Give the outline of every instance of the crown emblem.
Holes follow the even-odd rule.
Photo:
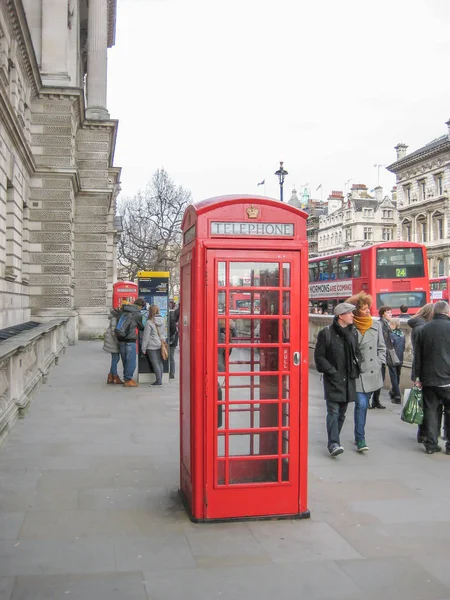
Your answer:
[[[252,205],[246,210],[249,219],[254,219],[258,218],[259,214],[259,209]]]

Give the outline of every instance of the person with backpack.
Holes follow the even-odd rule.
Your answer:
[[[170,310],[169,315],[169,380],[174,379],[175,377],[175,350],[178,344],[178,340],[179,336],[178,331],[178,325],[180,310],[179,306],[174,310]]]
[[[117,323],[117,319],[119,311],[115,309],[111,309],[109,317],[108,316],[110,323],[104,335],[104,341],[103,350],[106,352],[111,354],[111,361],[110,370],[107,379],[107,384],[123,384],[123,381],[119,377],[117,368],[120,360],[119,343],[115,334],[115,330]]]
[[[119,314],[115,330],[115,334],[119,342],[119,349],[124,369],[124,387],[137,387],[138,383],[133,378],[136,367],[136,345],[138,337],[137,330],[144,330],[143,318],[141,309],[147,305],[143,298],[137,298],[133,304],[124,304]]]
[[[323,373],[324,396],[327,408],[327,415],[326,420],[328,439],[327,447],[331,456],[335,457],[343,453],[344,449],[340,442],[340,433],[344,423],[348,404],[356,400],[356,382],[360,373],[361,354],[358,346],[357,333],[353,325],[355,305],[345,302],[337,305],[334,310],[334,319],[331,325],[319,331],[314,355],[317,372]]]

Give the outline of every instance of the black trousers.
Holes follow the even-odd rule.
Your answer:
[[[439,387],[433,386],[423,388],[424,419],[423,428],[426,438],[424,444],[426,448],[434,449],[438,445],[439,425],[443,409],[444,415],[444,430],[446,441],[446,446],[450,447],[450,387]]]
[[[372,407],[380,402],[380,395],[382,387],[380,389],[373,392],[372,399]],[[384,384],[386,369],[386,365],[382,363],[381,369],[382,379]]]
[[[328,447],[329,449],[336,444],[340,445],[340,432],[345,421],[345,417],[348,406],[348,402],[334,402],[326,401],[327,411],[327,415],[326,419],[328,439]]]

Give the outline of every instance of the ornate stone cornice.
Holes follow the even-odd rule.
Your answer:
[[[387,170],[395,174],[399,173],[403,169],[420,164],[424,161],[442,154],[442,153],[450,151],[450,138],[437,146],[431,147],[425,146],[421,151],[417,151],[412,154],[401,159],[393,163],[387,167]]]
[[[21,0],[3,0],[6,4],[9,15],[10,22],[13,30],[14,38],[17,42],[22,61],[28,77],[28,79],[34,94],[37,95],[42,85],[39,69],[36,59],[32,42],[23,7]]]
[[[117,0],[108,0],[108,34],[107,41],[108,47],[112,47],[115,43],[116,21],[116,13],[117,3],[116,5]]]

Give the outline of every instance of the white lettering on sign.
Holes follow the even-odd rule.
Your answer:
[[[340,281],[330,281],[318,283],[309,283],[309,298],[347,298],[353,294],[352,280],[342,280]]]
[[[228,222],[211,222],[210,227],[210,231],[211,235],[230,236],[255,236],[278,237],[292,237],[294,234],[294,223],[282,223]]]

